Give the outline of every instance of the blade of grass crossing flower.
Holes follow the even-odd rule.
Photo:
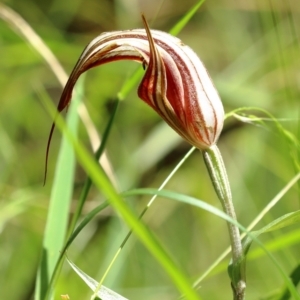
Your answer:
[[[133,90],[139,82],[140,82],[143,75],[144,71],[139,67],[125,82],[118,93],[117,94],[118,99],[122,101],[123,99],[127,97],[131,90]]]
[[[185,14],[182,19],[181,19],[173,26],[169,32],[171,34],[177,36],[180,32],[186,25],[189,21],[195,14],[204,2],[206,0],[201,0]]]
[[[47,220],[44,236],[43,247],[43,251],[37,276],[37,281],[35,295],[35,299],[45,299],[49,286],[49,282],[58,259],[65,240],[70,206],[72,195],[75,164],[75,156],[72,146],[65,136],[64,136],[62,140],[55,172],[54,182],[52,187]],[[68,113],[67,120],[68,128],[76,138],[78,122],[77,107],[80,101],[80,95],[82,95],[83,87],[83,77],[77,85],[78,89]],[[40,94],[43,100],[46,96],[45,93]]]
[[[169,254],[164,249],[161,244],[153,235],[149,230],[129,208],[115,189],[99,165],[95,161],[88,152],[78,141],[66,127],[61,116],[57,115],[56,123],[58,128],[60,128],[73,146],[79,162],[91,178],[95,185],[109,200],[109,201],[116,211],[121,215],[124,220],[133,230],[139,239],[162,266],[172,280],[179,291],[185,295],[186,299],[196,300],[201,298],[191,286],[189,279],[187,277],[176,265]],[[45,106],[52,116],[56,116],[56,110],[52,104],[47,101],[43,101]]]
[[[195,14],[204,2],[206,0],[201,0],[193,7],[170,29],[169,33],[175,36],[179,34],[181,30],[185,27],[188,22]],[[137,84],[141,79],[143,74],[143,70],[139,67],[135,73],[127,80],[126,81],[120,90],[117,95],[119,100],[123,100],[129,93]]]

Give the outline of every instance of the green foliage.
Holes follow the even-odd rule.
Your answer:
[[[62,147],[60,130],[55,131],[50,153],[47,184],[43,187],[46,142],[52,120],[44,104],[49,98],[57,104],[66,74],[51,58],[40,44],[32,44],[27,40],[34,35],[22,25],[23,32],[15,29],[3,14],[3,4],[0,5],[0,40],[2,53],[0,81],[2,92],[0,118],[0,227],[0,299],[29,299],[33,297],[37,272],[44,246],[56,249],[48,270],[52,269],[59,256],[64,261],[63,253],[68,247],[68,255],[76,266],[108,288],[129,299],[178,299],[180,292],[190,294],[190,299],[231,299],[231,292],[226,270],[229,260],[226,254],[229,243],[223,215],[198,150],[184,158],[190,147],[168,128],[136,95],[135,89],[143,71],[132,63],[119,62],[89,71],[77,97],[83,99],[93,122],[84,121],[78,125],[78,142],[69,134],[76,147],[79,165],[75,165],[71,148],[65,149],[68,134],[64,133]],[[298,299],[297,290],[289,285],[299,283],[299,244],[300,240],[298,219],[299,189],[296,183],[299,178],[299,79],[300,59],[299,36],[300,20],[296,1],[214,1],[153,1],[150,6],[147,1],[99,1],[18,1],[8,0],[4,2],[17,12],[51,50],[55,57],[69,72],[86,44],[94,37],[104,31],[127,29],[141,27],[140,12],[145,14],[152,28],[168,31],[172,28],[180,33],[179,37],[197,52],[209,71],[223,101],[228,117],[219,144],[229,174],[239,225],[255,233],[244,239],[254,242],[247,254],[247,299]],[[72,299],[88,299],[93,294],[67,263],[56,267],[58,276],[53,282],[56,300],[67,294]],[[105,174],[97,167],[92,157],[100,143],[94,128],[102,135],[106,127],[108,134],[102,159]],[[182,159],[180,167],[166,182],[166,191],[157,192],[161,185]],[[112,105],[117,97],[121,101],[112,125],[108,125],[114,112]],[[247,227],[257,218],[260,230]],[[192,198],[196,205],[203,205],[203,210],[187,204]],[[67,117],[77,117],[71,106]],[[190,287],[192,280],[197,288],[197,296]],[[57,212],[52,211],[54,199],[58,202]],[[43,280],[50,282],[52,270]],[[148,199],[158,192],[156,202]],[[97,184],[90,186],[87,175]],[[52,231],[52,237],[46,232],[49,225]],[[151,205],[145,214],[145,208],[150,201]],[[68,223],[73,229],[66,233]],[[144,216],[141,222],[138,218],[141,212]],[[215,209],[214,214],[208,213],[210,208]],[[142,187],[154,189],[134,190]],[[265,234],[255,238],[262,230]],[[290,274],[293,281],[286,282]],[[134,233],[127,235],[132,227]]]
[[[70,207],[72,197],[75,165],[75,156],[71,143],[64,137],[60,148],[54,180],[51,192],[49,209],[43,242],[43,249],[39,266],[35,292],[36,299],[45,299],[49,289],[50,281],[57,263],[59,257],[59,253],[63,247],[67,229],[68,218]],[[83,81],[81,81],[76,91],[73,103],[69,111],[67,123],[70,130],[77,137],[77,129],[79,120],[77,112],[80,102],[80,95],[82,95],[83,89]]]

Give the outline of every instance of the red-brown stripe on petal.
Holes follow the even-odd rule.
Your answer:
[[[148,65],[147,69],[138,90],[138,96],[147,103],[175,130],[190,143],[201,149],[209,147],[216,142],[223,125],[224,113],[221,101],[204,66],[195,53],[178,39],[166,33],[150,29],[143,15],[145,30],[139,29],[103,33],[90,42],[81,55],[72,72],[61,96],[57,109],[59,114],[69,104],[75,84],[81,74],[89,69],[105,63],[126,59],[136,61]],[[45,176],[46,177],[48,155],[52,135],[55,127],[53,122],[50,132],[47,146]]]
[[[150,53],[150,57],[149,64],[144,77],[139,87],[138,92],[139,97],[146,101],[148,104],[150,101],[151,105],[168,124],[174,129],[181,132],[183,128],[180,120],[175,112],[173,107],[169,101],[166,91],[169,83],[166,76],[166,69],[171,62],[171,60],[163,59],[168,56],[166,54],[163,58],[160,52],[156,45],[155,41],[152,36],[150,29],[144,16],[142,16],[148,39],[149,43]]]

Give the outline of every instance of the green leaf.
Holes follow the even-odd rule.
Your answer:
[[[265,226],[259,230],[251,232],[251,236],[247,236],[243,242],[244,255],[245,254],[246,255],[252,243],[253,239],[253,237],[257,237],[262,234],[268,232],[280,229],[300,222],[300,210],[294,212],[286,214],[269,223],[269,224]]]
[[[85,273],[79,268],[67,257],[66,258],[67,260],[70,265],[73,269],[81,278],[90,288],[93,292],[97,289],[98,283],[98,282],[89,276]],[[97,293],[97,296],[102,300],[126,300],[128,299],[124,297],[115,292],[108,288],[102,285]]]
[[[44,236],[43,245],[43,250],[37,275],[37,280],[35,294],[36,299],[44,299],[51,296],[51,291],[48,297],[50,278],[51,278],[57,262],[66,237],[66,232],[67,228],[70,205],[72,197],[75,163],[76,163],[73,148],[67,138],[63,137],[57,162],[53,186],[52,187],[48,214]],[[80,102],[79,95],[83,95],[83,77],[79,82],[77,91],[68,112],[67,121],[67,125],[74,138],[77,136],[78,119],[77,108]],[[46,93],[41,93],[41,99],[45,101]]]
[[[171,30],[168,32],[171,34],[177,36],[180,32],[194,15],[204,2],[206,0],[201,0],[185,14],[182,19],[177,22],[175,26],[173,26]]]
[[[60,252],[60,255],[56,263],[50,282],[50,286],[52,286],[58,274],[58,272],[66,251],[76,237],[81,231],[95,216],[98,213],[108,206],[110,204],[106,201],[98,206],[85,216],[79,225],[74,229],[80,216],[85,202],[92,184],[91,178],[87,177],[84,186],[80,195],[77,207],[71,222],[67,236],[68,239],[63,248]],[[98,161],[100,157],[104,150],[110,130],[114,120],[118,105],[119,101],[117,101],[114,108],[103,135],[101,144],[95,154],[95,161]]]

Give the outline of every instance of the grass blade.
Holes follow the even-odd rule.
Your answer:
[[[62,143],[60,148],[54,180],[50,199],[48,216],[44,235],[43,246],[43,250],[37,276],[35,295],[36,299],[45,299],[48,292],[50,280],[65,240],[69,214],[69,210],[72,197],[75,163],[76,163],[73,148],[67,139],[63,137]],[[79,95],[82,95],[83,84],[83,80],[81,80],[78,85],[78,91],[70,107],[67,118],[68,127],[74,136],[76,137],[78,122],[77,108],[79,104]],[[43,99],[46,95],[41,95]]]
[[[286,214],[276,219],[268,224],[262,228],[258,230],[251,232],[253,236],[257,237],[262,234],[265,233],[283,228],[300,222],[300,210],[294,212]],[[243,247],[245,254],[246,255],[252,243],[252,238],[248,236],[243,243]]]
[[[63,131],[65,137],[71,142],[73,146],[79,161],[82,166],[93,181],[95,185],[104,195],[109,201],[116,211],[121,215],[125,222],[129,225],[140,240],[150,252],[159,262],[161,264],[180,292],[185,295],[186,299],[197,300],[201,299],[200,297],[192,287],[188,278],[176,265],[169,254],[164,249],[161,244],[153,235],[149,230],[128,207],[109,180],[104,172],[95,161],[84,147],[77,140],[64,124],[62,117],[58,114],[56,121],[57,126]],[[53,117],[56,115],[56,110],[51,103],[42,98],[44,104]]]
[[[182,19],[177,22],[176,25],[173,26],[169,32],[171,34],[177,36],[180,32],[194,15],[204,2],[206,0],[201,0],[185,14]]]

